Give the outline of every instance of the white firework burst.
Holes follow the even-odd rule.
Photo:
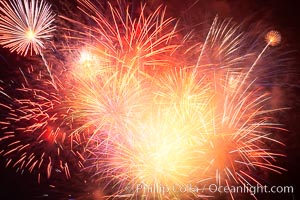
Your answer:
[[[41,54],[41,50],[45,48],[45,42],[53,37],[52,33],[55,29],[53,23],[55,15],[51,9],[51,5],[43,0],[38,1],[34,0],[16,0],[6,1],[0,0],[0,44],[4,46],[2,47],[9,48],[11,52],[16,51],[18,54],[26,56],[30,51],[30,55],[34,54]]]

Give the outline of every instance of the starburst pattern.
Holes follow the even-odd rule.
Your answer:
[[[46,42],[53,37],[53,33],[55,29],[53,22],[55,16],[51,10],[51,5],[47,3],[43,0],[12,0],[8,2],[1,0],[0,3],[1,6],[0,11],[0,44],[7,48],[12,52],[16,51],[17,53],[26,56],[29,52],[31,56],[33,53],[40,54],[41,50],[45,48],[45,42]]]

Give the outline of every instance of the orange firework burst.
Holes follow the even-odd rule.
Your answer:
[[[215,95],[207,110],[208,118],[208,123],[211,127],[207,130],[205,135],[206,147],[207,152],[205,158],[208,162],[207,169],[202,173],[206,175],[214,174],[212,178],[216,181],[216,184],[221,185],[241,184],[247,187],[262,183],[253,176],[267,170],[279,173],[286,170],[275,164],[276,159],[284,155],[268,148],[270,145],[281,146],[285,145],[272,137],[272,132],[278,130],[282,130],[281,125],[276,123],[272,117],[272,113],[278,111],[269,108],[269,103],[270,98],[269,94],[263,91],[253,83],[239,81],[236,87],[232,91],[229,76],[226,77],[220,85],[216,84],[214,89]],[[243,74],[238,80],[244,80]]]
[[[265,38],[267,43],[271,46],[278,46],[276,45],[280,44],[281,40],[281,35],[278,31],[272,30],[273,31],[269,31],[266,35]]]

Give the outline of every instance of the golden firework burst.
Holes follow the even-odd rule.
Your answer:
[[[272,30],[268,32],[265,37],[266,42],[271,46],[278,46],[276,45],[280,44],[281,40],[281,35],[278,31],[274,30]]]

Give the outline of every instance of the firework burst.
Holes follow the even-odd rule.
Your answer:
[[[270,102],[270,95],[257,86],[254,81],[246,84],[240,81],[245,79],[243,75],[237,80],[238,84],[231,82],[228,75],[221,79],[223,83],[215,85],[215,94],[210,106],[206,110],[209,116],[205,118],[211,121],[207,122],[211,127],[206,130],[204,136],[207,144],[205,148],[207,151],[205,160],[208,160],[207,169],[202,173],[207,175],[210,173],[214,174],[214,179],[218,185],[242,184],[246,186],[257,185],[261,185],[260,180],[262,179],[257,179],[257,174],[263,174],[262,171],[271,171],[279,173],[286,170],[281,167],[276,165],[276,160],[284,155],[271,148],[273,146],[284,146],[283,143],[273,138],[271,134],[280,130],[285,130],[276,121],[272,116],[274,112],[279,111],[276,109],[271,109]]]
[[[281,40],[281,34],[277,31],[274,30],[270,31],[266,34],[265,39],[267,43],[271,46],[278,46],[276,45],[280,44]]]
[[[111,60],[110,65],[121,66],[145,68],[152,68],[156,66],[161,66],[167,64],[170,60],[170,55],[181,45],[175,41],[176,36],[176,28],[177,22],[172,18],[165,18],[165,9],[161,6],[148,16],[145,15],[145,5],[140,7],[140,13],[134,16],[129,12],[129,6],[124,10],[121,8],[115,8],[109,2],[109,13],[105,15],[100,9],[101,5],[97,6],[90,1],[83,1],[79,1],[80,6],[79,9],[85,14],[90,16],[91,24],[95,24],[91,27],[68,18],[61,16],[64,19],[83,27],[87,31],[85,32],[75,31],[76,34],[82,35],[80,39],[84,45],[89,47],[95,54],[104,58]],[[66,29],[69,31],[74,32],[74,30]]]
[[[136,120],[141,119],[147,106],[147,101],[149,101],[149,97],[147,93],[147,86],[141,75],[138,76],[137,70],[133,71],[125,67],[117,70],[106,70],[93,79],[83,79],[74,75],[74,82],[72,90],[72,94],[69,99],[70,106],[72,112],[69,118],[72,121],[76,121],[76,123],[80,125],[78,129],[74,131],[74,133],[78,132],[85,133],[85,130],[89,130],[92,135],[88,136],[91,138],[96,134],[103,131],[109,134],[111,132],[118,134],[125,134],[124,131],[129,127],[134,126]]]
[[[22,70],[21,73],[25,80],[21,86],[16,86],[17,93],[10,96],[3,92],[2,93],[8,100],[9,104],[6,108],[8,111],[4,120],[1,122],[3,134],[0,140],[6,144],[6,152],[3,152],[3,156],[6,157],[6,166],[12,166],[21,172],[27,169],[38,176],[38,183],[42,177],[50,178],[53,171],[65,173],[66,178],[70,178],[70,174],[68,161],[73,161],[76,156],[76,152],[68,148],[72,142],[68,136],[68,132],[70,128],[64,121],[68,113],[67,108],[62,106],[63,97],[62,90],[64,89],[56,90],[51,82],[45,81],[41,73],[36,74],[32,68],[25,74]],[[25,78],[29,76],[33,79]],[[12,90],[8,88],[7,90]]]
[[[52,38],[52,34],[55,29],[52,23],[54,20],[54,15],[51,10],[51,6],[44,1],[28,0],[23,1],[19,0],[13,0],[8,2],[1,0],[0,3],[1,6],[0,11],[0,44],[4,46],[5,48],[9,48],[11,52],[15,51],[19,54],[26,56],[30,52],[31,56],[33,52],[36,54],[40,54],[41,50],[45,48],[44,44],[48,40]]]

